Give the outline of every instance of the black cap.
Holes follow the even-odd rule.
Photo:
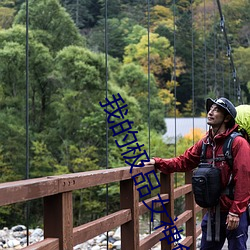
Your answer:
[[[208,113],[212,105],[215,104],[219,106],[225,110],[231,115],[234,120],[235,120],[237,113],[237,112],[234,105],[226,98],[222,97],[221,98],[213,100],[214,99],[208,98],[206,101],[206,105],[207,113]]]

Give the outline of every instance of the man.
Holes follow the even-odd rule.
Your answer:
[[[247,207],[250,200],[250,147],[248,142],[240,136],[235,137],[232,145],[233,165],[233,169],[231,174],[230,167],[225,160],[216,161],[212,159],[223,158],[223,146],[226,139],[232,132],[238,130],[238,126],[235,122],[236,114],[236,110],[233,104],[227,99],[222,97],[216,100],[207,99],[206,103],[207,115],[207,124],[211,126],[204,138],[188,149],[183,154],[178,157],[170,159],[164,159],[155,157],[145,164],[152,164],[163,173],[167,174],[175,172],[182,172],[189,171],[197,167],[200,162],[200,158],[202,150],[202,144],[207,143],[206,157],[207,161],[211,161],[216,167],[221,169],[221,185],[225,190],[230,180],[231,175],[234,187],[233,198],[229,198],[226,192],[221,195],[220,200],[220,234],[219,241],[215,241],[215,217],[214,212],[211,212],[212,234],[212,241],[207,241],[207,228],[208,214],[207,212],[202,221],[202,231],[201,250],[221,250],[227,237],[228,241],[228,250],[247,250],[246,244],[248,235],[248,230]]]

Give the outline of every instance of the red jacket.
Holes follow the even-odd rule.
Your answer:
[[[230,200],[224,193],[220,199],[221,211],[226,212],[230,211],[231,212],[240,215],[245,211],[250,200],[250,144],[245,139],[238,135],[234,140],[232,145],[233,165],[233,178],[235,186],[234,187],[234,200]],[[166,174],[176,172],[184,172],[189,171],[197,167],[200,162],[200,157],[202,149],[202,145],[203,141],[210,144],[207,147],[206,159],[213,159],[213,144],[214,146],[215,157],[223,157],[223,146],[225,139],[229,134],[238,129],[238,125],[235,125],[232,129],[228,129],[225,133],[216,135],[213,140],[209,135],[210,130],[203,139],[199,141],[178,157],[169,159],[155,158],[155,166],[162,172]],[[215,166],[221,169],[221,182],[223,189],[227,186],[230,177],[231,171],[226,161],[215,162]]]

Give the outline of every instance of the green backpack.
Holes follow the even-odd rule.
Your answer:
[[[241,132],[244,137],[250,142],[249,140],[250,136],[250,105],[240,105],[236,107],[237,114],[235,120],[236,122],[239,126],[239,132]]]

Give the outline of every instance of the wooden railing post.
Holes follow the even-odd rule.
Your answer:
[[[165,206],[169,216],[171,218],[174,220],[174,181],[173,174],[170,174],[166,175],[161,173],[160,176],[161,190],[161,194],[169,194],[169,201]],[[173,244],[168,244],[167,240],[166,239],[161,241],[161,249],[167,250],[171,250],[173,246]],[[170,221],[166,214],[167,213],[161,213],[161,221],[169,222]],[[165,235],[163,234],[162,236],[164,237]],[[164,227],[161,229],[164,230]]]
[[[131,214],[132,220],[126,223],[121,226],[121,249],[138,250],[139,250],[139,196],[138,192],[135,187],[133,180],[134,179],[128,179],[130,180],[125,180],[120,182],[120,203],[121,209],[129,209],[131,210]]]
[[[193,238],[193,242],[190,247],[190,250],[196,250],[196,205],[193,194],[192,192],[185,195],[185,210],[191,210],[192,212],[192,216],[186,223],[186,236],[192,236]],[[185,175],[185,183],[187,184],[191,184],[191,182],[192,172],[186,172]]]
[[[49,196],[44,198],[44,238],[59,238],[59,242],[60,250],[73,250],[73,225],[72,196],[72,192],[64,192],[66,193],[55,194],[57,195]]]

